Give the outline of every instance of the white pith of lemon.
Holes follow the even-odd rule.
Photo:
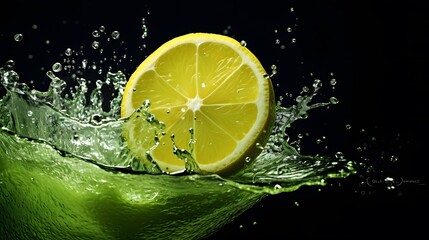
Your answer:
[[[143,61],[130,78],[125,87],[121,107],[121,117],[130,117],[145,100],[150,100],[149,111],[165,124],[165,133],[159,140],[159,144],[150,150],[151,157],[163,171],[170,173],[184,170],[185,163],[173,154],[173,143],[170,137],[173,133],[176,146],[189,151],[190,134],[189,130],[194,129],[194,147],[192,155],[201,170],[206,173],[214,173],[228,175],[236,172],[250,161],[256,158],[267,141],[275,119],[275,101],[272,83],[262,65],[249,49],[231,37],[210,33],[191,33],[171,39],[161,46]],[[138,134],[138,126],[126,130],[124,136],[127,142],[142,142],[146,134]],[[135,144],[128,144],[131,151],[138,157],[145,158],[148,150]]]

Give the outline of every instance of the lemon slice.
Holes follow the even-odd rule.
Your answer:
[[[193,159],[203,173],[214,173],[222,175],[229,175],[236,172],[260,154],[270,135],[275,118],[275,99],[271,80],[259,61],[250,50],[231,37],[210,33],[191,33],[174,38],[165,43],[144,60],[131,76],[125,87],[121,107],[121,117],[130,117],[146,100],[150,101],[149,111],[165,124],[164,134],[160,137],[158,146],[150,149],[150,156],[157,163],[161,170],[170,173],[184,170],[186,164],[173,153],[173,142],[170,136],[174,133],[174,143],[178,148],[190,151]],[[131,151],[140,158],[146,158],[147,151],[141,143],[147,136],[141,133],[141,127],[130,127],[125,133],[125,138]],[[192,144],[190,145],[191,138],[190,129],[193,131]]]

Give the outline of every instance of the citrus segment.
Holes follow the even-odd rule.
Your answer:
[[[159,144],[150,150],[150,154],[162,170],[169,173],[183,170],[186,164],[173,153],[173,142],[170,136],[174,134],[174,142],[177,147],[190,151],[191,129],[193,130],[193,148],[191,154],[201,170],[205,173],[231,174],[237,171],[251,159],[255,159],[270,136],[275,117],[275,104],[272,83],[258,59],[244,46],[234,39],[226,36],[208,33],[192,33],[177,37],[165,43],[144,60],[130,78],[126,85],[121,106],[121,117],[129,117],[148,99],[151,104],[149,110],[161,121],[165,124],[164,134],[159,139]],[[126,142],[140,142],[146,137],[137,134],[138,127],[128,127],[125,136]],[[147,151],[139,150],[134,144],[127,145],[136,156],[144,158]]]

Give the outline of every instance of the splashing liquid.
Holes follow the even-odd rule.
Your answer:
[[[161,134],[164,127],[150,111],[150,103],[145,101],[132,117],[125,119],[118,118],[120,102],[126,78],[122,72],[113,73],[109,72],[104,81],[98,80],[95,89],[90,94],[91,104],[86,106],[85,94],[87,87],[85,79],[80,78],[76,91],[71,93],[70,98],[63,98],[66,81],[55,76],[52,71],[48,71],[47,76],[52,80],[48,92],[40,92],[18,82],[18,74],[13,71],[13,61],[8,61],[0,71],[4,86],[8,91],[0,105],[2,114],[1,123],[3,129],[25,138],[36,139],[52,146],[61,151],[63,155],[71,155],[107,168],[121,170],[126,169],[131,171],[155,174],[162,172],[152,160],[149,165],[139,164],[140,160],[131,154],[122,138],[124,124],[135,124],[145,130],[142,134],[153,140],[148,148],[156,146],[158,136],[154,132]],[[321,87],[321,80],[316,79],[313,84],[312,89],[307,91],[307,95],[297,96],[295,105],[288,107],[277,106],[277,113],[275,126],[268,143],[258,158],[251,162],[241,171],[233,177],[234,181],[246,184],[264,183],[259,191],[267,191],[271,193],[282,192],[277,189],[273,191],[270,187],[277,184],[294,185],[298,182],[318,181],[329,176],[345,176],[354,171],[351,161],[318,156],[303,156],[287,142],[287,130],[296,120],[308,118],[308,110],[332,104],[333,101],[311,104],[311,100],[317,93]],[[103,85],[112,84],[118,91],[118,95],[110,102],[110,111],[106,112],[102,110],[103,95],[101,91]],[[199,173],[198,165],[184,149],[179,149],[174,145],[174,153],[186,163],[186,171]],[[190,144],[191,150],[193,143],[193,130],[190,129]],[[147,120],[142,122],[148,126],[139,126],[141,117]],[[175,136],[171,136],[173,143]]]
[[[275,126],[268,142],[260,155],[235,175],[225,178],[214,175],[201,175],[198,166],[189,152],[174,145],[174,153],[186,163],[186,171],[176,176],[164,174],[150,156],[149,151],[145,160],[136,158],[129,150],[123,136],[124,125],[129,124],[137,126],[145,125],[141,134],[149,139],[150,147],[155,147],[164,127],[150,111],[150,103],[146,102],[130,117],[125,119],[119,118],[119,107],[127,77],[122,71],[113,72],[109,70],[101,79],[95,81],[95,87],[90,91],[91,81],[79,76],[79,71],[90,68],[97,70],[96,64],[85,58],[80,62],[75,59],[76,53],[67,47],[63,63],[56,62],[46,74],[50,81],[48,91],[38,91],[19,81],[13,60],[7,61],[0,69],[0,83],[7,90],[0,102],[0,207],[5,210],[0,218],[0,222],[7,236],[30,236],[36,230],[47,240],[58,234],[55,230],[46,231],[46,229],[62,229],[62,223],[70,230],[60,233],[65,236],[76,231],[91,239],[94,235],[101,239],[108,239],[112,236],[131,237],[142,236],[146,239],[177,235],[183,238],[199,238],[211,233],[260,200],[266,195],[293,191],[303,185],[324,185],[327,178],[343,178],[355,172],[354,162],[343,157],[315,156],[301,154],[289,141],[288,130],[296,121],[307,119],[309,110],[337,103],[338,99],[332,98],[328,102],[311,103],[322,86],[322,81],[317,79],[296,98],[296,103],[290,106],[277,105]],[[102,52],[101,36],[108,36],[103,26],[91,33],[95,39],[91,47]],[[17,219],[22,219],[27,230],[15,227]],[[121,37],[119,31],[112,31],[110,38],[116,41]],[[28,212],[21,212],[12,218],[20,203]],[[61,216],[65,220],[54,224],[51,216]],[[66,72],[71,75],[70,79],[60,78],[56,74]],[[42,214],[44,205],[48,205],[52,215]],[[43,227],[33,225],[36,220],[48,223]],[[193,145],[193,130],[190,129],[190,152]],[[113,93],[109,97],[102,92],[109,88]],[[146,39],[148,29],[144,23],[145,31],[142,36]],[[276,73],[277,67],[273,65],[271,77]],[[178,227],[177,222],[186,222],[183,226]],[[99,77],[103,72],[98,68]]]

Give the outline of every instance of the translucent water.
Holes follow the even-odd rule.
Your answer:
[[[355,173],[355,162],[339,153],[335,156],[311,155],[301,154],[299,148],[289,143],[288,130],[297,120],[305,121],[312,109],[339,103],[334,96],[323,102],[314,103],[313,99],[322,87],[322,81],[316,78],[311,87],[305,87],[292,105],[284,106],[279,99],[276,111],[276,122],[268,143],[258,157],[235,175],[225,178],[214,175],[200,175],[196,164],[191,161],[186,164],[187,172],[169,175],[163,173],[148,154],[146,161],[137,158],[129,151],[123,137],[123,127],[144,116],[147,132],[141,132],[156,144],[157,138],[153,130],[161,132],[163,126],[150,111],[150,102],[142,103],[142,107],[129,118],[123,119],[119,117],[119,107],[127,77],[122,71],[104,71],[92,60],[70,48],[65,48],[63,62],[54,62],[45,75],[50,83],[47,91],[40,91],[20,81],[14,60],[7,61],[0,69],[0,84],[7,91],[0,101],[0,206],[6,213],[0,217],[1,232],[14,237],[28,237],[37,234],[45,239],[54,239],[57,233],[69,238],[77,233],[84,239],[96,236],[100,239],[111,239],[114,235],[129,239],[143,237],[147,239],[180,234],[180,238],[199,238],[207,235],[224,225],[267,195],[293,191],[303,185],[325,185],[328,178],[343,178]],[[103,35],[114,41],[119,41],[121,37],[119,30],[108,33],[102,26],[91,33],[94,38],[90,48],[102,52]],[[98,73],[99,79],[87,79],[79,73],[90,68]],[[124,54],[116,54],[111,57],[117,62],[129,58]],[[180,157],[186,155],[186,150],[172,149]],[[51,215],[41,214],[45,208],[51,209]],[[270,77],[276,74],[276,66],[272,66]],[[24,36],[16,34],[15,41],[21,41]],[[147,29],[144,23],[144,31],[142,38],[147,38]],[[47,226],[39,226],[34,222],[45,222]],[[63,218],[59,223],[50,216]],[[66,225],[68,231],[58,231]],[[336,84],[335,79],[330,82],[331,87]],[[19,211],[20,206],[28,211]],[[68,77],[58,77],[60,73]]]
[[[64,155],[73,156],[111,170],[123,171],[139,173],[162,174],[155,162],[148,165],[142,164],[141,160],[132,155],[122,137],[124,125],[140,119],[135,116],[125,119],[119,118],[119,107],[124,85],[127,79],[123,72],[107,73],[105,80],[97,80],[95,89],[89,94],[90,104],[86,100],[88,86],[85,79],[78,79],[79,83],[75,91],[64,97],[64,92],[67,85],[66,81],[56,77],[52,71],[46,72],[51,81],[48,92],[42,92],[32,89],[25,84],[19,83],[19,75],[13,69],[14,61],[8,61],[0,71],[3,86],[7,89],[7,94],[2,100],[0,106],[1,114],[1,125],[4,131],[15,134],[20,137],[41,141],[57,149]],[[340,157],[335,158],[324,156],[306,156],[299,153],[296,149],[289,145],[287,137],[287,129],[296,121],[307,117],[310,109],[337,103],[333,101],[322,103],[311,103],[312,98],[316,95],[321,86],[321,81],[316,79],[313,84],[312,89],[308,89],[305,95],[297,97],[296,104],[288,107],[277,105],[277,117],[274,129],[267,145],[258,158],[238,173],[229,178],[242,187],[270,193],[276,193],[284,191],[290,187],[306,184],[323,184],[322,179],[330,177],[344,177],[353,172],[353,161]],[[150,130],[141,134],[147,134],[149,139],[153,139],[153,145],[156,145],[156,137],[153,133],[155,128],[162,133],[162,125],[150,112],[150,107],[148,103],[142,103],[142,107],[136,111],[135,115],[143,116]],[[111,85],[118,92],[110,102],[110,111],[103,110],[103,96],[101,88],[105,85]],[[187,168],[195,173],[196,164]]]

